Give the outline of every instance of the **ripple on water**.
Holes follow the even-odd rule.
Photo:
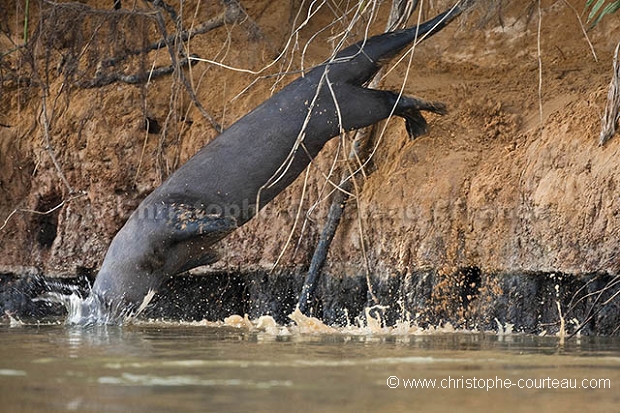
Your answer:
[[[235,387],[256,388],[261,389],[277,387],[290,387],[294,384],[289,380],[272,380],[262,381],[239,379],[206,379],[194,376],[184,375],[161,376],[148,374],[139,374],[123,373],[119,377],[108,376],[100,377],[97,381],[99,384],[141,386],[165,386],[169,387],[180,386],[222,387]]]
[[[26,372],[21,370],[5,369],[0,369],[0,376],[26,376],[27,374]]]

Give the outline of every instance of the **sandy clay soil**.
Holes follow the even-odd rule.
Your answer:
[[[447,320],[471,328],[513,323],[528,331],[556,331],[559,325],[558,305],[576,325],[585,319],[595,301],[578,298],[602,288],[619,273],[620,200],[617,193],[620,176],[620,137],[600,147],[598,139],[616,45],[620,38],[620,18],[610,15],[584,36],[580,22],[582,0],[529,2],[487,2],[459,20],[391,66],[380,87],[447,103],[449,115],[429,117],[430,133],[411,142],[399,118],[378,125],[370,144],[371,157],[357,181],[327,259],[316,313],[334,322],[361,312],[364,306],[378,303],[387,307],[386,320],[405,316],[435,323]],[[0,271],[10,278],[35,273],[57,276],[95,275],[111,238],[138,203],[171,172],[217,134],[212,122],[196,107],[179,76],[165,75],[137,85],[117,81],[95,88],[93,82],[113,73],[135,74],[172,64],[166,48],[134,56],[129,54],[162,36],[153,16],[131,15],[127,9],[96,14],[90,7],[102,7],[87,0],[85,8],[47,7],[32,60],[18,51],[3,56],[0,113]],[[188,52],[227,66],[201,62],[182,70],[204,108],[220,125],[227,127],[305,69],[326,59],[355,14],[350,1],[328,1],[308,8],[309,1],[241,1],[248,15],[191,39],[186,45]],[[195,281],[210,292],[196,317],[218,318],[233,312],[284,314],[291,309],[323,224],[333,187],[347,167],[350,138],[333,140],[303,175],[259,217],[221,242],[221,260]],[[181,14],[184,27],[193,27],[218,18],[225,8],[220,2],[170,2]],[[364,15],[349,31],[350,42],[383,31],[389,11],[389,1]],[[9,50],[22,41],[24,20],[22,7],[9,1],[0,50]],[[589,325],[590,331],[611,334],[620,321],[613,302]],[[450,2],[423,4],[423,18],[433,16]],[[130,55],[111,66],[101,64],[106,57]],[[41,10],[30,10],[30,21],[39,22]],[[178,285],[192,284],[191,277],[179,277]],[[336,21],[334,16],[348,10],[347,18]],[[176,27],[166,18],[168,32],[175,33]]]

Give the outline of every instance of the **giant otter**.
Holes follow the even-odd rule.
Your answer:
[[[292,183],[329,140],[343,132],[369,126],[392,115],[404,118],[408,135],[414,138],[426,132],[427,124],[420,111],[446,113],[443,105],[383,90],[368,89],[363,86],[382,66],[416,39],[436,33],[461,13],[462,8],[457,5],[419,26],[375,36],[345,48],[332,59],[301,76],[232,125],[185,163],[143,201],[113,239],[89,296],[67,322],[81,324],[104,323],[122,323],[125,318],[135,315],[166,278],[198,266],[212,263],[216,258],[210,247],[250,219],[279,193]]]

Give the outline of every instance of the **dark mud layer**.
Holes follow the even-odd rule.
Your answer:
[[[323,276],[313,308],[313,315],[332,325],[345,325],[363,322],[367,309],[374,318],[380,318],[385,326],[390,326],[400,321],[409,321],[424,328],[448,324],[461,329],[538,334],[555,334],[560,330],[563,318],[567,334],[573,333],[589,318],[580,331],[585,335],[618,335],[620,324],[620,306],[613,300],[606,303],[618,290],[613,277],[603,274],[592,274],[578,277],[552,273],[485,274],[474,268],[464,268],[453,274],[440,275],[431,270],[371,279],[373,295],[369,291],[366,275],[362,274],[339,277]],[[294,311],[305,273],[271,273],[259,271],[245,273],[218,273],[179,276],[169,280],[142,315],[141,318],[180,321],[217,321],[234,314],[246,314],[252,319],[271,314],[278,322],[285,324],[290,321],[287,316]],[[3,314],[19,319],[39,319],[62,316],[65,312],[62,306],[32,299],[50,291],[68,294],[74,292],[85,297],[90,282],[87,276],[60,279],[34,275],[1,274],[0,279],[0,308]]]

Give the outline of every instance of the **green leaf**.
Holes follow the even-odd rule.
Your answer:
[[[591,28],[595,26],[600,22],[602,18],[609,14],[617,12],[620,8],[620,0],[610,1],[605,7],[601,9],[605,2],[605,0],[598,0],[594,5],[591,10],[588,16],[588,21],[591,22],[590,27]],[[588,0],[586,4],[586,9],[591,6],[594,2],[594,0]]]
[[[606,6],[601,13],[601,15],[611,14],[616,12],[616,11],[620,9],[620,0],[617,0],[617,1]]]
[[[602,7],[606,0],[598,0],[596,4],[592,8],[588,17],[588,21],[592,20],[597,14],[601,7]]]

